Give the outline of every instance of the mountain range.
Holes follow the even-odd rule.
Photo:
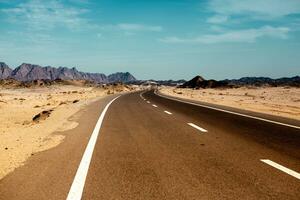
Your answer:
[[[108,83],[121,82],[125,83],[129,82],[136,81],[136,79],[133,75],[128,72],[122,73],[124,72],[118,72],[107,76],[102,73],[94,73],[80,72],[75,68],[59,67],[57,68],[49,66],[43,67],[39,65],[24,63],[12,70],[8,65],[3,62],[0,62],[0,79],[7,79],[9,78],[24,82],[28,81],[39,80],[55,80],[59,79],[64,80],[86,80],[98,83]]]
[[[274,79],[266,77],[245,77],[238,79],[234,79],[230,80],[228,79],[219,81],[211,79],[207,80],[202,77],[198,75],[199,76],[196,76],[192,79],[186,82],[179,86],[179,87],[184,88],[211,88],[226,87],[230,87],[253,86],[271,86],[275,87],[280,86],[289,86],[300,87],[300,77],[296,76],[288,78],[282,78]]]

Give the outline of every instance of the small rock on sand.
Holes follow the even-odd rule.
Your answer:
[[[33,117],[32,120],[35,122],[39,122],[40,120],[44,120],[49,117],[51,113],[53,110],[46,110],[44,111],[43,111]]]

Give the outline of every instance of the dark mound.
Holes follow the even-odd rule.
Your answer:
[[[224,87],[228,87],[228,82],[224,81],[209,80],[205,80],[204,78],[200,76],[197,76],[195,77],[189,81],[188,81],[178,87],[183,88],[197,88],[195,89],[202,88],[211,88]]]

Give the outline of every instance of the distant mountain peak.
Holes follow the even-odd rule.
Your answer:
[[[108,76],[108,81],[111,82],[119,82],[117,81],[122,80],[121,82],[131,82],[136,80],[136,78],[128,72],[123,73],[121,72],[116,72],[118,73],[114,73]]]
[[[2,62],[0,62],[0,79],[5,79],[9,77],[12,71],[6,63]]]
[[[31,64],[27,63],[23,63],[19,66],[13,70],[8,67],[4,62],[0,62],[0,79],[12,78],[21,81],[46,80],[54,80],[58,79],[67,80],[86,80],[101,83],[124,82],[124,83],[136,80],[135,77],[128,72],[123,73],[119,72],[107,76],[101,73],[87,73],[78,71],[75,67],[71,68],[63,67],[59,67],[57,68],[49,66],[43,67],[39,65]]]

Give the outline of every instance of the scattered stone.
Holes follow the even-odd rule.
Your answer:
[[[67,104],[67,103],[63,101],[58,104],[60,105]]]
[[[29,125],[30,123],[30,122],[26,120],[27,121],[24,121],[22,125]]]
[[[43,111],[40,113],[34,116],[32,119],[33,122],[39,122],[40,120],[44,120],[48,118],[53,110],[46,110],[44,111]]]
[[[110,90],[108,90],[107,93],[108,95],[113,94],[115,93]]]
[[[79,100],[74,100],[73,103],[75,103],[79,102]]]

